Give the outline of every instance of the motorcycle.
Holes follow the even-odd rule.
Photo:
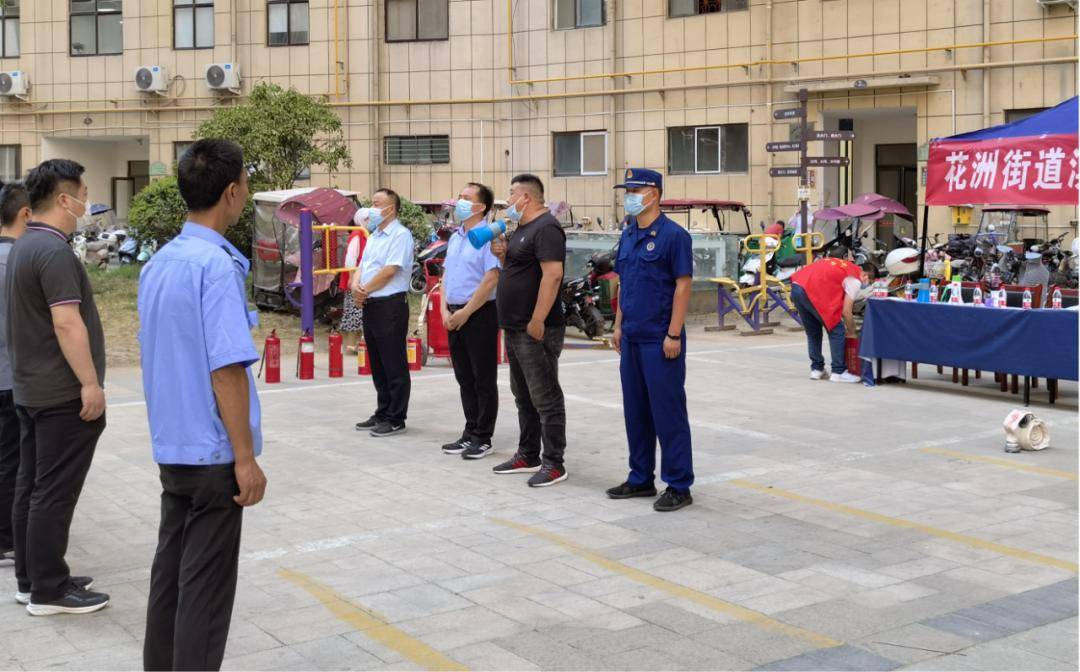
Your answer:
[[[445,225],[438,229],[427,246],[417,252],[411,272],[409,291],[414,294],[422,295],[428,290],[428,277],[440,277],[447,252],[449,239],[454,230],[453,226]]]
[[[602,335],[605,330],[605,321],[597,305],[599,298],[599,287],[591,278],[589,274],[564,280],[561,291],[565,323],[584,332],[589,339],[594,339]]]

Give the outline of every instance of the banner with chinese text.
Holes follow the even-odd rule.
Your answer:
[[[983,204],[1026,205],[1077,204],[1080,161],[1077,138],[1077,99],[1073,98],[1051,109],[1014,123],[932,141],[930,145],[927,170],[926,201],[927,205],[979,205]]]

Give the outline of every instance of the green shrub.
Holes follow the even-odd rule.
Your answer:
[[[150,242],[156,243],[159,248],[179,234],[186,220],[187,208],[179,191],[176,177],[167,177],[151,183],[133,198],[128,217],[128,231],[139,243]],[[250,199],[239,222],[227,231],[226,238],[244,254],[250,256],[251,252],[253,219],[254,213],[252,201]]]

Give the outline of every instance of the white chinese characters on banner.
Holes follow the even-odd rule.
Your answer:
[[[945,179],[948,184],[949,191],[963,190],[967,188],[967,181],[963,177],[967,169],[966,163],[969,157],[968,153],[962,152],[952,152],[945,158],[949,166]]]
[[[1005,157],[1005,164],[1003,172],[1003,189],[1017,188],[1023,190],[1027,188],[1028,184],[1028,175],[1031,164],[1030,158],[1032,153],[1029,151],[1015,149],[1009,151]]]
[[[1014,189],[1025,190],[1029,188],[1056,190],[1077,188],[1080,177],[1080,148],[1074,149],[1068,163],[1069,168],[1068,179],[1063,181],[1066,152],[1061,146],[1038,151],[1038,160],[1032,161],[1032,151],[1014,149],[1007,152],[1002,163],[1000,150],[988,151],[953,151],[944,156],[948,168],[944,178],[949,192],[984,189],[994,189],[1000,172],[1002,189]],[[1034,164],[1034,181],[1031,168]]]
[[[995,185],[998,171],[998,166],[1000,154],[999,149],[992,152],[988,151],[976,152],[976,159],[973,168],[973,173],[971,181],[971,189],[986,188],[992,189]]]
[[[1068,189],[1078,189],[1078,174],[1080,174],[1080,147],[1073,150],[1073,155],[1069,162],[1070,166],[1070,175],[1068,181]]]
[[[1058,190],[1062,188],[1062,165],[1065,155],[1064,151],[1057,146],[1048,150],[1039,150],[1040,161],[1036,164],[1037,176],[1033,186],[1037,188]]]

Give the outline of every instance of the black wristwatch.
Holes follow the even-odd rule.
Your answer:
[[[681,341],[681,336],[673,336],[670,334],[666,334],[667,338],[672,340]]]

